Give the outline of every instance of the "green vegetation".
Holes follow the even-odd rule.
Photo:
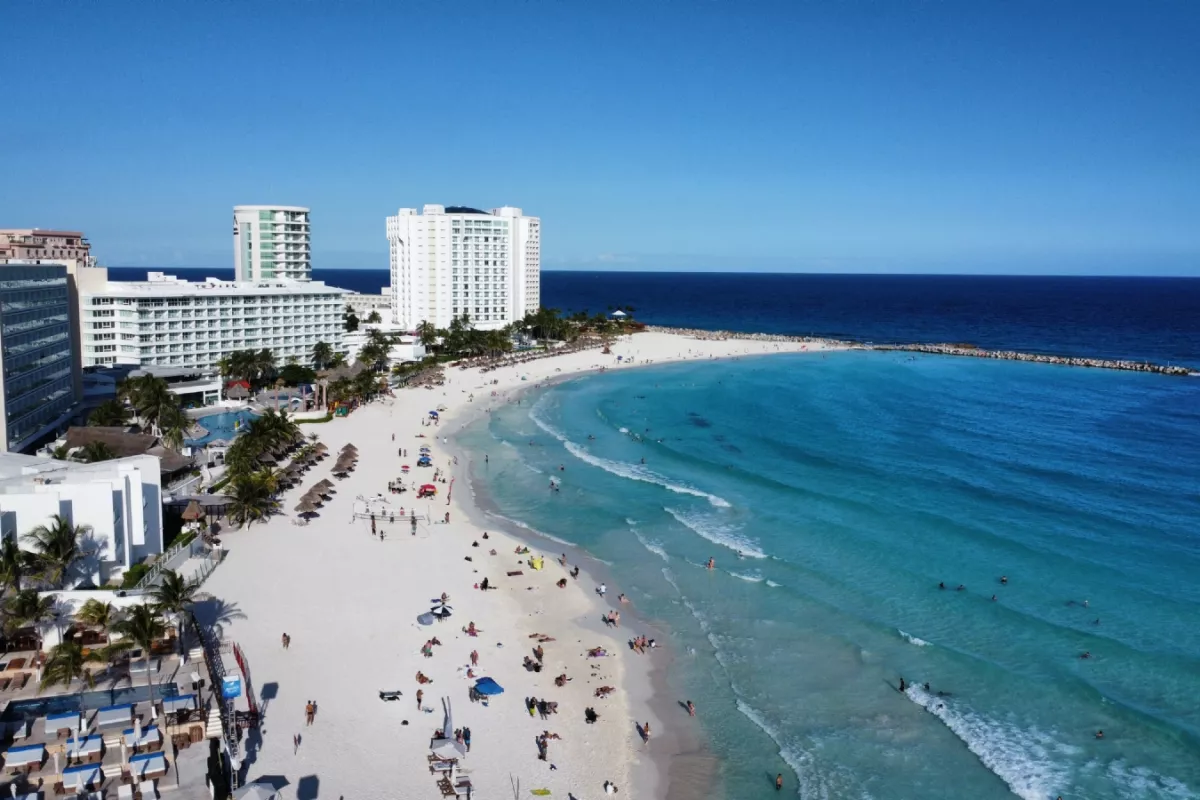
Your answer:
[[[63,515],[52,515],[50,524],[38,526],[21,538],[33,548],[30,563],[38,577],[53,588],[62,588],[66,581],[72,568],[83,554],[80,547],[82,539],[91,529],[86,526],[73,526]]]
[[[348,303],[344,310],[343,319],[345,332],[354,332],[358,330],[360,322],[353,309]]]
[[[122,589],[131,589],[136,587],[150,570],[149,564],[139,563],[132,566],[124,573],[121,586]]]
[[[132,406],[143,428],[149,425],[151,432],[160,437],[169,447],[180,449],[191,423],[182,409],[176,396],[170,393],[166,380],[148,374],[124,381],[118,389],[119,395]]]
[[[317,380],[317,375],[316,370],[310,367],[296,364],[288,364],[279,371],[279,379],[282,380],[284,385],[294,387],[301,384],[314,384]]]
[[[87,425],[92,426],[124,427],[129,424],[130,415],[128,410],[122,402],[116,399],[112,399],[101,402],[88,416]]]

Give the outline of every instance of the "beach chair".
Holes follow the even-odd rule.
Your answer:
[[[118,800],[134,800],[134,788],[130,785],[122,785],[118,787],[117,796]]]
[[[449,780],[450,779],[443,778],[438,781],[438,787],[443,797],[457,797],[457,792]]]
[[[29,673],[22,673],[13,680],[12,691],[21,691],[27,684],[31,677]]]
[[[11,679],[6,677],[4,678],[0,678],[0,692],[7,691],[11,683]]]

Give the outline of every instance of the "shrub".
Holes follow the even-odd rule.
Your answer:
[[[142,580],[150,569],[149,565],[142,563],[134,565],[124,573],[121,589],[133,589]]]

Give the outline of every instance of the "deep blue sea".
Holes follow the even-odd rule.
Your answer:
[[[563,272],[542,273],[542,305],[562,310],[599,312],[632,304],[637,318],[654,324],[800,335],[808,334],[881,342],[952,342],[1038,353],[1145,360],[1200,366],[1200,279],[981,276]],[[390,282],[387,270],[315,269],[314,278],[342,288],[373,294]],[[209,276],[232,279],[232,269],[165,270],[193,280]],[[144,280],[146,269],[109,268],[113,280]]]
[[[1200,380],[1017,363],[866,352],[774,356],[634,369],[571,380],[502,407],[459,437],[471,452],[475,490],[497,513],[584,548],[612,565],[617,591],[628,593],[639,612],[665,624],[680,655],[670,680],[677,699],[693,698],[701,711],[697,722],[681,711],[667,725],[700,724],[722,767],[712,798],[776,797],[768,778],[784,771],[790,792],[805,798],[907,800],[938,798],[1200,798]],[[549,476],[561,479],[561,492],[548,490]]]

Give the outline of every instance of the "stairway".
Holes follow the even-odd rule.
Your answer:
[[[218,739],[222,737],[222,729],[219,711],[214,707],[210,707],[206,721],[205,736],[209,739]]]

